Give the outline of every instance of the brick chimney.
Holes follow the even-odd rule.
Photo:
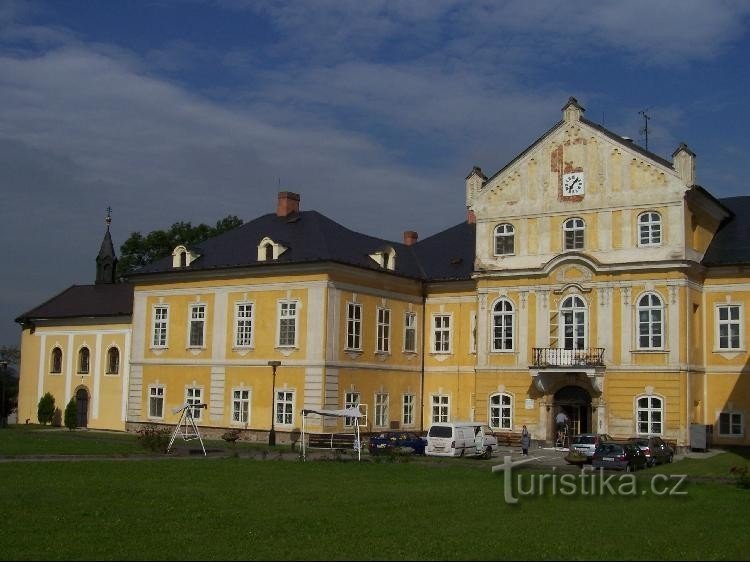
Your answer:
[[[278,201],[276,214],[280,217],[285,217],[293,213],[299,212],[300,200],[300,195],[296,193],[285,191],[278,193]]]
[[[410,246],[416,243],[418,239],[418,233],[415,231],[404,231],[403,236],[404,243],[406,246]]]
[[[475,224],[476,222],[476,218],[475,213],[473,210],[469,209],[467,212],[467,223],[471,224]]]

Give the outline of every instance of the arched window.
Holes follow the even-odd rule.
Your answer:
[[[269,243],[265,245],[264,253],[265,257],[265,261],[271,261],[274,259],[273,254],[273,244]]]
[[[663,347],[663,307],[662,302],[659,296],[653,293],[647,293],[640,298],[637,305],[638,325],[638,347],[642,349],[659,349]]]
[[[115,347],[108,348],[107,357],[106,374],[119,374],[120,356],[119,349]]]
[[[639,246],[656,246],[661,244],[661,218],[659,213],[655,212],[645,212],[638,216],[639,238]]]
[[[79,350],[78,359],[78,374],[89,374],[90,353],[88,347],[83,347]]]
[[[585,228],[584,221],[579,218],[572,218],[565,221],[563,225],[564,237],[564,249],[569,250],[584,249],[584,232]]]
[[[498,225],[495,229],[495,255],[509,255],[514,254],[514,229],[513,225],[506,223]]]
[[[664,401],[659,397],[645,395],[647,396],[640,396],[636,398],[636,433],[644,435],[660,435],[664,432],[662,423],[664,416]]]
[[[587,316],[586,305],[582,298],[576,295],[572,295],[565,298],[562,303],[560,309],[560,318],[563,341],[563,349],[584,349],[587,347],[586,338]]]
[[[187,266],[187,251],[183,251],[179,253],[179,266],[183,268]]]
[[[501,299],[493,306],[493,336],[492,351],[507,351],[513,349],[514,310],[511,302],[505,299]]]
[[[512,425],[513,411],[512,396],[506,393],[498,393],[490,395],[489,406],[489,424],[492,429],[501,429],[512,430]]]
[[[62,373],[62,352],[59,347],[55,347],[52,351],[51,356],[50,373]]]

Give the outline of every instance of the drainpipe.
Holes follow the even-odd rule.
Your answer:
[[[420,379],[420,433],[424,432],[424,397],[425,361],[425,355],[426,351],[425,346],[426,314],[426,289],[424,283],[422,285],[422,319],[421,342],[421,357],[420,362],[421,366]]]

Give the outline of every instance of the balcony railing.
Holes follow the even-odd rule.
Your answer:
[[[591,367],[604,366],[603,358],[604,352],[604,348],[573,349],[551,348],[533,348],[533,367],[539,368],[560,367]]]

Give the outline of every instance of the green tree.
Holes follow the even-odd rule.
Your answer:
[[[72,397],[67,405],[65,409],[64,418],[64,423],[66,427],[70,430],[75,429],[77,426],[78,411],[77,407],[77,403],[75,397]]]
[[[0,400],[4,400],[0,405],[0,426],[5,427],[7,424],[7,417],[11,412],[17,408],[18,386],[18,378],[13,374],[18,372],[18,368],[20,364],[20,349],[16,346],[0,346],[0,377],[1,393]]]
[[[167,230],[155,230],[143,236],[140,232],[135,232],[120,246],[120,257],[118,261],[118,276],[125,275],[172,253],[175,247],[179,245],[191,246],[235,228],[243,224],[243,220],[231,214],[218,221],[214,227],[202,223],[194,227],[190,222],[176,222]]]
[[[55,411],[55,397],[50,393],[48,392],[43,395],[38,404],[38,421],[44,425],[51,422]]]

